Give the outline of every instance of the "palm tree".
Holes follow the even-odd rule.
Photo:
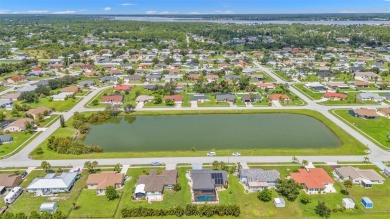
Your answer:
[[[46,161],[42,161],[41,166],[42,169],[46,172],[48,172],[49,171],[51,167],[50,163]]]
[[[309,162],[306,160],[302,160],[302,164],[304,167],[308,166]]]
[[[212,164],[212,168],[215,170],[217,170],[219,167],[220,163],[218,161],[214,161]]]
[[[365,156],[364,159],[363,163],[364,162],[365,163],[369,163],[369,157]]]
[[[295,156],[293,156],[292,159],[292,163],[297,163],[298,162],[298,158]]]
[[[346,189],[347,192],[350,187],[351,189],[353,184],[351,180],[345,180],[343,183],[343,184]]]
[[[30,122],[26,121],[25,124],[25,131],[28,133],[32,133],[34,129],[34,126],[32,122]]]

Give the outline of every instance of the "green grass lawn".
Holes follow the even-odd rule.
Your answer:
[[[47,98],[40,98],[38,103],[34,103],[28,104],[32,107],[30,108],[36,108],[40,106],[44,106],[52,109],[55,111],[63,112],[71,109],[77,104],[80,99],[81,98],[74,98],[76,99],[68,98],[67,100],[61,101],[50,101],[50,97],[45,97]]]
[[[13,141],[12,143],[4,144],[0,145],[0,157],[6,155],[10,153],[14,150],[19,146],[25,142],[31,137],[35,134],[33,133],[12,133],[11,136],[13,137]]]
[[[39,122],[39,127],[46,127],[44,126],[49,125],[51,124],[59,118],[59,115],[51,115],[50,117],[46,118],[43,120]]]
[[[40,205],[44,202],[57,202],[59,208],[58,210],[63,212],[66,216],[69,213],[72,207],[72,203],[76,201],[81,191],[86,184],[87,175],[86,172],[83,172],[81,177],[75,184],[70,193],[62,193],[57,196],[49,197],[37,197],[36,198],[34,194],[30,194],[25,191],[23,193],[17,200],[16,202],[11,205],[8,211],[16,213],[19,212],[24,212],[28,214],[33,211],[39,211]],[[34,171],[29,174],[21,185],[24,188],[29,185],[34,178],[38,177],[42,177],[47,174],[43,171]]]
[[[229,103],[223,102],[218,102],[216,101],[216,97],[213,95],[206,95],[209,99],[211,101],[206,101],[202,103],[198,103],[198,107],[228,107],[230,106]]]
[[[83,190],[78,198],[76,203],[77,209],[71,211],[69,217],[72,218],[81,218],[79,217],[85,218],[98,217],[103,218],[101,217],[109,218],[113,217],[116,209],[120,201],[120,198],[110,201],[108,201],[105,195],[101,196],[96,196],[96,190]]]
[[[306,110],[258,110],[254,109],[245,111],[238,110],[214,111],[210,110],[206,111],[201,110],[197,111],[143,111],[135,112],[131,114],[135,116],[140,115],[180,115],[203,114],[249,114],[272,113],[287,113],[307,115],[319,120],[329,127],[342,141],[342,146],[330,149],[329,148],[295,149],[290,148],[274,149],[270,148],[266,149],[243,149],[237,150],[244,156],[264,156],[283,155],[287,156],[308,155],[364,155],[365,153],[366,147],[324,116],[316,111]],[[33,152],[30,154],[33,158],[42,160],[49,159],[75,159],[108,158],[152,157],[170,157],[174,156],[179,157],[184,157],[205,156],[208,151],[192,151],[191,148],[185,149],[181,151],[177,151],[173,154],[169,151],[137,152],[108,152],[79,155],[63,154],[58,154],[52,151],[47,148],[47,139],[40,146],[44,149],[44,154],[38,155]],[[76,131],[71,125],[73,120],[71,119],[67,121],[67,128],[60,128],[53,133],[53,136],[60,137],[72,137]],[[236,149],[231,148],[230,150],[216,150],[218,156],[226,156]]]
[[[304,84],[294,84],[293,87],[294,87],[300,91],[305,95],[311,99],[315,100],[319,100],[323,98],[324,93],[316,92],[312,90],[305,87]]]
[[[348,110],[343,109],[343,110],[339,109],[341,110],[337,110],[331,111],[335,114],[339,116],[348,122],[350,126],[356,129],[360,130],[370,137],[374,139],[387,148],[384,149],[390,149],[390,142],[387,137],[387,135],[390,131],[390,120],[384,117],[380,117],[379,119],[372,120],[368,120],[360,118],[353,117],[353,116],[349,114]]]

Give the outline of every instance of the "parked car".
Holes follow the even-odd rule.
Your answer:
[[[240,156],[242,155],[238,152],[234,152],[233,154],[232,152],[232,156]]]
[[[208,151],[207,156],[216,156],[216,152],[209,152]]]
[[[161,163],[159,162],[152,162],[151,165],[154,166],[161,166]]]
[[[28,174],[27,171],[23,171],[21,175],[22,178],[24,179],[27,175]]]

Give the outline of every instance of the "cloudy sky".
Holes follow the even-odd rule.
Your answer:
[[[255,14],[272,13],[355,13],[359,12],[368,13],[373,12],[390,13],[390,0],[0,0],[0,14],[24,13],[37,14],[246,14],[251,13]]]

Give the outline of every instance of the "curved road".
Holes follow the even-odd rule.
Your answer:
[[[157,161],[164,163],[187,163],[210,162],[214,160],[236,162],[267,162],[271,163],[276,162],[291,162],[292,156],[247,156],[237,157],[184,157],[150,158],[134,158],[112,159],[92,159],[97,161],[102,165],[111,165],[119,163],[124,164],[145,164]],[[390,157],[390,152],[383,150],[370,140],[331,114],[328,110],[340,108],[348,108],[345,106],[324,106],[316,103],[290,85],[290,90],[307,103],[307,105],[299,107],[268,107],[256,108],[255,110],[264,109],[309,109],[317,111],[321,113],[369,148],[371,152],[368,156],[371,161],[387,161]],[[53,125],[48,128],[31,142],[17,154],[5,159],[0,160],[0,167],[17,167],[40,166],[41,161],[37,160],[31,160],[28,156],[33,150],[61,126],[58,120]],[[361,161],[363,161],[365,156],[343,156],[297,156],[300,160],[305,159],[314,162]],[[86,108],[83,106],[101,91],[108,87],[104,87],[95,89],[81,100],[77,105],[68,112],[63,114],[65,120],[67,120],[72,116],[74,112],[95,111],[100,109]],[[170,109],[160,108],[156,109],[150,108],[145,108],[139,109],[136,111],[193,110],[229,110],[233,109],[242,110],[254,110],[253,108],[240,108],[203,107],[199,108],[168,108]],[[54,166],[81,166],[85,163],[86,159],[80,159],[76,160],[48,160]],[[279,83],[288,83],[266,68],[255,62],[254,63],[257,67],[271,76]]]

